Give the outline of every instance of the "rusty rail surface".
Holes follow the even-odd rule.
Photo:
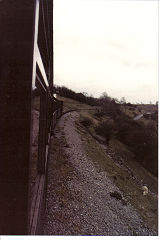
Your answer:
[[[56,123],[62,112],[63,103],[54,98],[53,93],[53,0],[8,0],[6,1],[0,1],[0,94],[0,235],[14,235],[41,234],[42,228],[42,217],[45,206],[45,196],[47,185],[47,173],[51,134]],[[32,169],[32,158],[33,118],[32,114],[33,110],[34,92],[37,91],[40,100],[39,104],[38,119],[39,124],[38,129],[38,142],[37,146],[38,150],[35,169]],[[32,192],[30,188],[32,172],[36,173]]]

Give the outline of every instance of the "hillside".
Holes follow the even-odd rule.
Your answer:
[[[108,144],[110,140],[114,139],[120,142],[134,155],[134,160],[138,162],[155,176],[158,176],[158,111],[156,105],[135,105],[128,103],[121,104],[116,102],[115,100],[109,97],[105,94],[99,99],[91,97],[87,97],[82,94],[80,99],[80,94],[75,93],[69,89],[64,88],[66,92],[61,92],[65,95],[71,96],[72,99],[68,97],[67,99],[59,95],[59,99],[65,100],[64,103],[64,111],[67,111],[71,109],[81,109],[86,108],[91,111],[84,111],[82,116],[81,112],[82,123],[86,126],[88,130],[92,135],[94,137],[101,139]],[[92,111],[93,108],[96,111]]]
[[[47,200],[47,206],[44,229],[44,234],[75,235],[157,235],[158,213],[157,182],[157,178],[148,171],[135,160],[134,155],[130,148],[111,133],[109,136],[102,134],[100,126],[104,122],[109,122],[112,129],[114,122],[112,118],[101,114],[101,110],[99,106],[92,106],[68,98],[57,96],[57,98],[64,101],[64,112],[72,110],[78,110],[63,115],[55,130],[55,135],[51,151],[51,157],[49,165],[49,184]],[[144,196],[142,188],[145,184],[149,190],[148,194]],[[109,133],[109,125],[106,129]]]

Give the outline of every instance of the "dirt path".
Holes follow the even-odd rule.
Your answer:
[[[47,203],[46,214],[44,220],[44,235],[104,235],[108,236],[115,235],[115,236],[122,235],[157,235],[153,231],[146,226],[137,212],[125,198],[119,200],[119,196],[113,197],[110,193],[115,191],[123,196],[123,195],[120,191],[109,178],[105,172],[97,169],[84,149],[81,137],[76,128],[75,122],[80,113],[72,112],[62,116],[55,130],[55,136],[53,140],[49,165],[48,182]]]

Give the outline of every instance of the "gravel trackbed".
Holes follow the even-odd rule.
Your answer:
[[[152,236],[157,235],[153,230],[149,229],[143,221],[138,213],[130,203],[125,198],[121,199],[114,197],[110,192],[115,192],[120,193],[123,197],[123,193],[114,184],[109,178],[106,173],[96,168],[83,147],[82,139],[78,131],[75,123],[79,116],[79,113],[75,112],[71,112],[62,116],[55,129],[55,135],[52,140],[52,144],[49,164],[47,197],[46,202],[46,210],[44,218],[44,235],[88,235],[121,236],[132,236],[136,235],[145,236],[151,235]]]

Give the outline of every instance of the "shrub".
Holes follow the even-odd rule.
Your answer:
[[[128,110],[133,111],[134,109],[134,107],[129,107]]]
[[[99,125],[96,127],[95,126],[95,130],[96,134],[100,134],[98,135],[105,137],[107,142],[107,144],[108,144],[111,137],[112,136],[114,127],[113,124],[107,121],[103,122]]]
[[[94,114],[94,115],[99,118],[104,116],[104,112],[99,110]]]
[[[138,126],[138,122],[132,120],[125,116],[126,115],[121,115],[121,116],[117,118],[115,122],[116,122],[116,131],[117,129],[116,137],[121,141],[125,143],[127,142],[127,136],[130,131],[134,128],[136,129]]]
[[[134,105],[128,102],[127,104],[126,102],[126,106],[132,107]]]
[[[113,101],[110,101],[105,103],[102,105],[103,107],[104,116],[105,115],[112,117],[114,120],[120,113],[121,115],[121,111],[119,105],[117,104]]]
[[[155,121],[159,120],[158,119],[158,112],[157,111],[151,115],[151,119]]]
[[[87,117],[85,117],[81,120],[81,124],[86,127],[88,128],[89,127],[92,125],[92,121],[91,118]]]
[[[134,130],[128,133],[127,139],[129,142],[129,144],[133,149],[135,156],[136,160],[138,161],[147,169],[152,173],[157,176],[158,172],[158,138],[156,133],[154,129],[151,125],[147,125],[149,126],[145,126],[139,129],[132,129]]]
[[[158,140],[156,126],[151,124],[150,124],[146,126],[142,123],[138,123],[138,122],[132,120],[124,119],[120,118],[120,121],[117,121],[117,132],[116,136],[117,138],[128,146],[129,146],[131,150],[134,154],[135,155],[135,159],[139,162],[147,169],[152,173],[157,176],[158,170]]]

